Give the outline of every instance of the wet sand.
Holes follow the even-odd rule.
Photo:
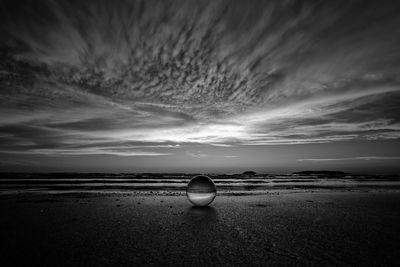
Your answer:
[[[323,190],[314,192],[282,190],[256,195],[219,195],[209,208],[193,208],[183,195],[123,194],[17,194],[0,196],[0,235],[2,246],[0,250],[1,265],[28,266],[36,265],[47,266],[78,266],[82,265],[107,266],[123,265],[140,266],[178,265],[211,266],[232,265],[236,266],[251,265],[320,265],[394,266],[400,263],[400,191],[341,191]]]

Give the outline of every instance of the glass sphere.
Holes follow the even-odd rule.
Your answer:
[[[194,205],[197,206],[206,206],[210,204],[214,199],[216,195],[216,187],[213,181],[207,176],[200,175],[191,179],[189,183],[188,184],[187,189],[186,191],[188,200]]]

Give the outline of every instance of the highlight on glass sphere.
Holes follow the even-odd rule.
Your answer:
[[[187,189],[186,191],[188,200],[194,205],[197,206],[206,206],[210,204],[215,198],[216,194],[216,187],[213,181],[207,176],[201,175],[193,177],[188,184]]]

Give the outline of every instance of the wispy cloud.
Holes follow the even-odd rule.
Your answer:
[[[0,166],[4,165],[5,166],[37,166],[41,165],[40,162],[29,160],[0,160]]]
[[[87,1],[73,2],[57,1],[42,1],[36,13],[30,11],[29,3],[22,8],[4,5],[7,10],[0,19],[0,96],[2,100],[0,123],[0,152],[70,155],[109,154],[123,156],[157,156],[173,154],[172,150],[186,150],[185,144],[197,144],[218,147],[222,149],[248,145],[285,145],[327,143],[355,140],[383,140],[400,138],[400,82],[397,71],[400,67],[400,32],[392,29],[398,27],[400,18],[391,5],[376,3],[359,4],[345,1],[336,5],[319,5],[313,2],[282,1],[268,1],[255,3],[215,1],[184,1],[164,2],[131,1],[122,3]],[[201,153],[191,153],[193,157],[206,157]]]
[[[9,151],[0,151],[3,153],[8,153],[12,154],[16,153],[21,154],[34,154],[54,156],[77,155],[105,155],[128,156],[162,156],[171,155],[174,153],[165,153],[146,151],[139,151],[119,150],[115,149],[115,150],[107,148],[108,149],[92,149],[85,148],[81,149],[33,149],[26,151],[22,151],[16,152],[11,150]]]
[[[298,159],[296,160],[300,162],[307,161],[319,162],[328,161],[360,161],[387,160],[400,160],[400,155],[399,157],[395,157],[391,156],[390,157],[380,156],[362,156],[358,157],[354,157],[336,158],[314,158],[302,159]]]
[[[192,157],[197,158],[203,158],[208,157],[208,155],[200,152],[194,152],[196,153],[190,152],[186,152],[186,154]]]

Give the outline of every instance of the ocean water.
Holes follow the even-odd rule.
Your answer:
[[[5,194],[11,193],[32,192],[41,192],[45,191],[52,192],[121,192],[144,191],[154,192],[169,191],[185,194],[188,182],[197,174],[117,174],[95,173],[0,173],[0,193]],[[250,177],[237,174],[226,175],[208,174],[216,185],[218,194],[222,194],[240,192],[259,192],[272,190],[299,189],[375,189],[383,188],[386,189],[400,189],[400,176],[390,175],[391,176],[377,175],[349,175],[337,176],[284,174],[275,175],[267,174],[262,174]]]

